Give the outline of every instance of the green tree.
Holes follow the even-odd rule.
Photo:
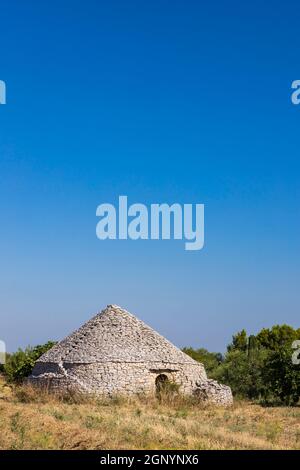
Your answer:
[[[248,341],[247,334],[245,329],[244,329],[232,336],[232,341],[227,347],[227,351],[230,352],[235,350],[242,351],[246,351],[247,349]]]
[[[207,372],[209,374],[214,371],[223,360],[222,354],[220,353],[215,353],[207,351],[205,348],[194,349],[191,347],[186,347],[181,350],[195,360],[202,363],[204,365]]]
[[[278,351],[283,347],[290,346],[294,340],[300,339],[300,329],[295,329],[288,325],[284,324],[285,325],[276,325],[271,328],[264,328],[257,334],[256,339],[260,346],[273,351]]]
[[[268,394],[268,389],[264,380],[263,370],[265,362],[268,356],[268,351],[264,350],[252,350],[251,355],[246,351],[236,349],[228,352],[223,363],[213,372],[212,377],[222,383],[229,385],[232,389],[233,394],[241,398],[256,399],[265,399]]]
[[[252,399],[259,399],[268,402],[280,402],[284,404],[292,405],[299,401],[300,391],[300,366],[292,363],[292,355],[294,351],[291,346],[294,340],[300,339],[300,329],[295,329],[287,325],[276,325],[270,329],[264,328],[256,336],[252,335],[248,338],[245,329],[233,336],[233,340],[228,346],[224,361],[212,372],[212,377],[230,386],[234,394],[241,397]]]
[[[7,356],[7,360],[5,365],[3,367],[3,371],[9,381],[16,382],[22,381],[26,377],[31,374],[33,368],[35,363],[39,357],[51,348],[57,343],[50,341],[43,345],[38,345],[34,347],[28,347],[24,350],[20,349],[14,353]]]
[[[292,355],[293,351],[290,345],[284,345],[275,351],[271,351],[264,366],[264,379],[269,390],[271,390],[275,398],[280,400],[283,403],[290,406],[298,403],[300,396],[300,365],[293,364],[292,359]]]

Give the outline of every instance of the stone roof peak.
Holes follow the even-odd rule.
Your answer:
[[[112,304],[106,307],[103,311],[98,313],[78,329],[61,341],[39,358],[38,362],[61,363],[86,363],[109,362],[119,362],[130,363],[134,362],[165,363],[176,363],[180,364],[196,362],[138,318],[119,306]]]

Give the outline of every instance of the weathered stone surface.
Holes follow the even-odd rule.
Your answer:
[[[205,381],[200,381],[196,383],[197,387],[194,392],[202,401],[207,402],[218,405],[227,406],[232,405],[233,401],[232,393],[230,387],[220,384],[214,380],[208,379]]]
[[[232,402],[231,392],[229,388],[208,380],[203,365],[195,361],[177,348],[171,343],[137,318],[119,307],[114,305],[110,305],[104,310],[95,316],[80,328],[52,348],[37,361],[29,380],[32,384],[46,386],[52,390],[71,390],[102,395],[149,393],[155,393],[156,387],[155,382],[158,375],[163,374],[179,385],[182,393],[190,395],[196,393],[204,400],[226,405]]]
[[[145,362],[194,363],[193,359],[185,354],[143,322],[128,312],[115,305],[110,305],[104,310],[96,315],[77,330],[63,340],[42,356],[38,362],[45,362],[58,363],[62,362],[71,363],[88,363],[119,362],[123,363],[130,362]]]

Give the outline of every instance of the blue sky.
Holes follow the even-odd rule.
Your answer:
[[[233,333],[245,327],[250,333],[277,323],[286,323],[299,327],[299,279],[300,271],[299,238],[300,167],[299,142],[300,106],[291,105],[291,82],[300,78],[299,46],[300,5],[295,1],[240,2],[156,1],[28,1],[4,0],[1,4],[1,48],[0,79],[7,83],[7,104],[0,107],[0,304],[1,336],[9,349],[61,338],[109,303],[116,303],[136,314],[179,346],[190,345],[223,352]],[[181,241],[99,241],[96,237],[96,207],[103,202],[116,203],[120,194],[128,195],[129,203],[205,203],[205,248],[198,252],[186,252]]]

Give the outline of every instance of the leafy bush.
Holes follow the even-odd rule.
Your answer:
[[[260,331],[256,337],[258,343],[263,347],[270,350],[274,351],[278,351],[281,349],[291,345],[294,340],[300,339],[300,329],[295,329],[289,326],[284,324],[285,325],[274,325],[271,329],[265,328]]]
[[[39,357],[51,348],[57,343],[50,341],[43,345],[38,345],[34,347],[28,347],[24,350],[20,349],[16,352],[7,356],[7,360],[5,365],[3,367],[3,371],[9,381],[14,382],[20,382],[26,377],[31,374],[33,368],[35,363]]]
[[[218,366],[223,360],[222,354],[220,353],[216,353],[210,352],[203,348],[195,349],[191,347],[186,347],[181,350],[195,360],[202,363],[205,367],[206,371],[209,373],[215,370]]]
[[[266,361],[264,370],[265,378],[265,382],[267,383],[275,398],[280,400],[284,404],[290,406],[298,403],[300,395],[300,365],[296,365],[292,363],[291,358],[292,350],[290,346],[286,345],[270,353]]]
[[[239,351],[243,351],[245,352],[247,350],[248,342],[247,334],[245,329],[244,329],[232,336],[232,343],[230,343],[227,347],[227,351],[229,352],[238,350]]]
[[[212,372],[211,376],[220,382],[230,386],[234,395],[242,398],[257,399],[266,399],[268,392],[268,386],[264,379],[264,366],[269,353],[265,350],[259,350],[255,351],[250,355],[243,351],[234,350],[228,352],[224,361],[221,365]]]
[[[239,397],[258,400],[267,403],[281,403],[287,405],[293,405],[298,403],[300,395],[300,365],[292,364],[292,356],[293,352],[292,345],[293,341],[300,339],[300,329],[295,329],[287,325],[276,325],[270,329],[264,328],[255,336],[247,336],[245,329],[232,336],[232,341],[227,347],[227,352],[222,360],[218,362],[219,354],[211,353],[203,349],[184,348],[183,351],[198,361],[204,364],[209,376],[231,387],[233,394]]]

